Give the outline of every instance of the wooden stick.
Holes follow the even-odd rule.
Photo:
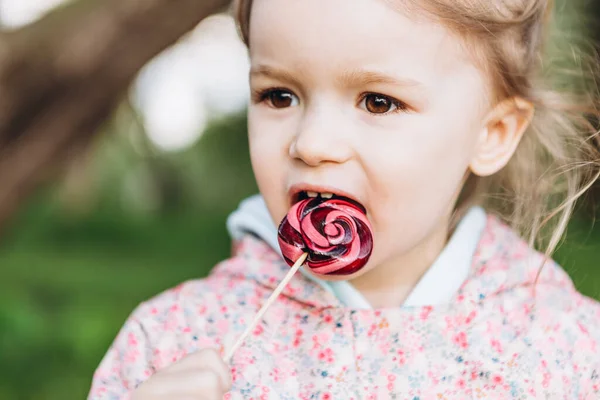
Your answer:
[[[305,253],[299,257],[288,273],[281,282],[258,312],[252,322],[238,339],[232,348],[230,349],[225,358],[225,362],[229,363],[233,355],[243,343],[246,338],[254,329],[260,321],[267,310],[277,298],[298,270],[304,263],[308,255],[309,254]]]

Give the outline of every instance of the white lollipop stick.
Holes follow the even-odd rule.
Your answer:
[[[250,325],[246,329],[233,346],[228,352],[225,358],[225,362],[229,363],[233,355],[243,343],[246,338],[254,329],[260,321],[267,310],[277,298],[298,270],[304,263],[308,255],[306,252],[298,258],[298,259],[284,278],[265,303],[258,312]]]

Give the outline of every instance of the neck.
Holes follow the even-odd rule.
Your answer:
[[[381,264],[351,281],[355,288],[360,291],[373,308],[379,308],[398,307],[402,305],[422,277],[439,256],[446,244],[448,236],[448,226],[444,223],[408,252]]]

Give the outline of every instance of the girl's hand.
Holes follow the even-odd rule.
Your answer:
[[[214,349],[204,349],[187,357],[157,373],[133,392],[131,400],[186,400],[190,399],[199,400],[222,400],[225,393],[229,391],[231,386],[231,377],[229,368]]]

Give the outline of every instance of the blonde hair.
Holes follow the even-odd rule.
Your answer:
[[[565,233],[576,202],[594,183],[600,175],[600,148],[597,129],[594,125],[600,116],[595,54],[588,56],[589,66],[583,66],[585,58],[570,48],[577,65],[557,69],[548,55],[544,53],[544,43],[549,36],[549,28],[553,7],[553,0],[388,0],[412,12],[440,22],[462,37],[491,80],[495,102],[518,98],[527,100],[535,106],[535,113],[530,125],[510,162],[504,169],[490,177],[478,177],[473,174],[468,178],[456,207],[455,215],[461,215],[471,204],[480,204],[512,227],[524,238],[528,238],[531,246],[543,250],[548,257],[555,251]],[[252,0],[238,0],[234,7],[240,34],[245,43],[249,45],[249,29]],[[567,82],[561,82],[552,73],[566,72]]]

